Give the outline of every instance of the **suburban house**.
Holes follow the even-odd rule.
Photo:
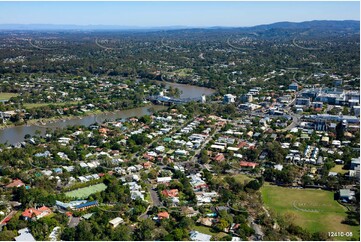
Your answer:
[[[220,162],[224,161],[225,159],[224,155],[222,154],[224,153],[218,153],[214,158],[215,161]]]
[[[147,162],[143,163],[143,165],[144,169],[148,169],[152,167],[152,163],[150,162]]]
[[[187,217],[192,217],[197,215],[198,213],[199,215],[199,212],[193,209],[195,208],[191,207],[181,207],[181,210],[183,214]]]
[[[168,183],[173,179],[171,177],[157,177],[157,183]]]
[[[191,231],[190,234],[190,239],[193,241],[210,241],[212,236],[207,234],[201,233],[197,231]]]
[[[249,168],[249,167],[253,169],[259,164],[257,163],[251,162],[241,161],[240,164],[241,167],[244,168]]]
[[[117,217],[113,219],[108,222],[112,225],[113,228],[115,228],[120,224],[124,222],[124,220],[122,218],[118,217]]]
[[[12,182],[5,186],[6,188],[10,188],[17,187],[25,186],[25,184],[19,179],[14,179]]]
[[[163,212],[159,212],[157,215],[157,216],[159,220],[165,219],[169,219],[170,216],[168,212],[164,211]]]
[[[355,192],[350,190],[351,189],[340,189],[339,192],[340,200],[346,201],[347,202],[354,199],[355,197]]]
[[[298,91],[299,87],[300,86],[296,83],[294,82],[290,84],[288,88],[290,90]]]
[[[74,208],[74,210],[83,211],[87,209],[98,205],[98,202],[96,201],[90,201],[92,202],[88,202],[77,205]]]
[[[163,190],[162,193],[165,197],[177,197],[179,192],[178,189],[172,189],[170,190]]]
[[[22,217],[26,220],[30,220],[36,218],[34,219],[39,219],[46,216],[50,215],[52,213],[51,209],[45,206],[43,206],[38,209],[34,208],[30,208],[26,209],[25,210],[22,214]]]
[[[18,232],[20,235],[16,237],[15,236],[15,241],[36,241],[32,234],[31,233],[29,229],[30,228],[23,228],[25,229],[20,229]]]

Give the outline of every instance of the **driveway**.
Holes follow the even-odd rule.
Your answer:
[[[162,206],[162,204],[157,193],[157,192],[152,189],[148,190],[150,191],[150,194],[153,206],[158,207]]]

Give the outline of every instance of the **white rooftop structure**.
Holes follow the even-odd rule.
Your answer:
[[[163,146],[159,146],[154,149],[159,152],[164,152],[165,151],[165,147]]]
[[[15,236],[15,241],[36,241],[32,234],[31,234],[29,229],[27,228],[25,228],[18,231],[18,232],[20,235],[16,237]]]
[[[124,222],[124,221],[121,217],[117,217],[109,221],[109,222],[113,227],[114,228],[118,226],[120,224]]]
[[[274,164],[274,169],[281,171],[283,169],[283,165],[279,164],[275,165]]]
[[[170,177],[158,177],[157,179],[157,183],[167,183],[171,181],[173,179]]]
[[[190,239],[193,241],[210,241],[212,236],[207,234],[201,233],[197,231],[191,231],[190,234]]]
[[[50,241],[55,241],[59,240],[57,238],[59,234],[61,227],[57,226],[58,227],[55,227],[52,231],[49,236]]]

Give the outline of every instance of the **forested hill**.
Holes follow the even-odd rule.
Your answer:
[[[359,31],[360,29],[360,21],[350,20],[338,21],[332,20],[326,21],[328,20],[315,20],[313,21],[308,21],[296,23],[297,22],[279,22],[271,24],[261,25],[256,26],[248,28],[247,29],[256,31],[257,30],[281,29],[310,29],[335,30],[345,30],[345,29],[353,31]]]

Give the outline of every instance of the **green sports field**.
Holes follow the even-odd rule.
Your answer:
[[[359,238],[359,227],[346,225],[341,223],[346,217],[346,213],[347,209],[334,200],[334,193],[329,191],[310,189],[296,189],[280,187],[267,184],[265,184],[261,190],[263,200],[266,207],[277,214],[282,215],[290,222],[300,226],[310,232],[352,232],[354,238]],[[349,237],[339,237],[335,239],[346,240],[351,239]]]
[[[90,186],[83,188],[78,189],[71,191],[65,193],[65,195],[72,198],[81,199],[85,199],[89,197],[89,195],[99,192],[104,191],[107,187],[104,183],[100,183],[100,184]]]

